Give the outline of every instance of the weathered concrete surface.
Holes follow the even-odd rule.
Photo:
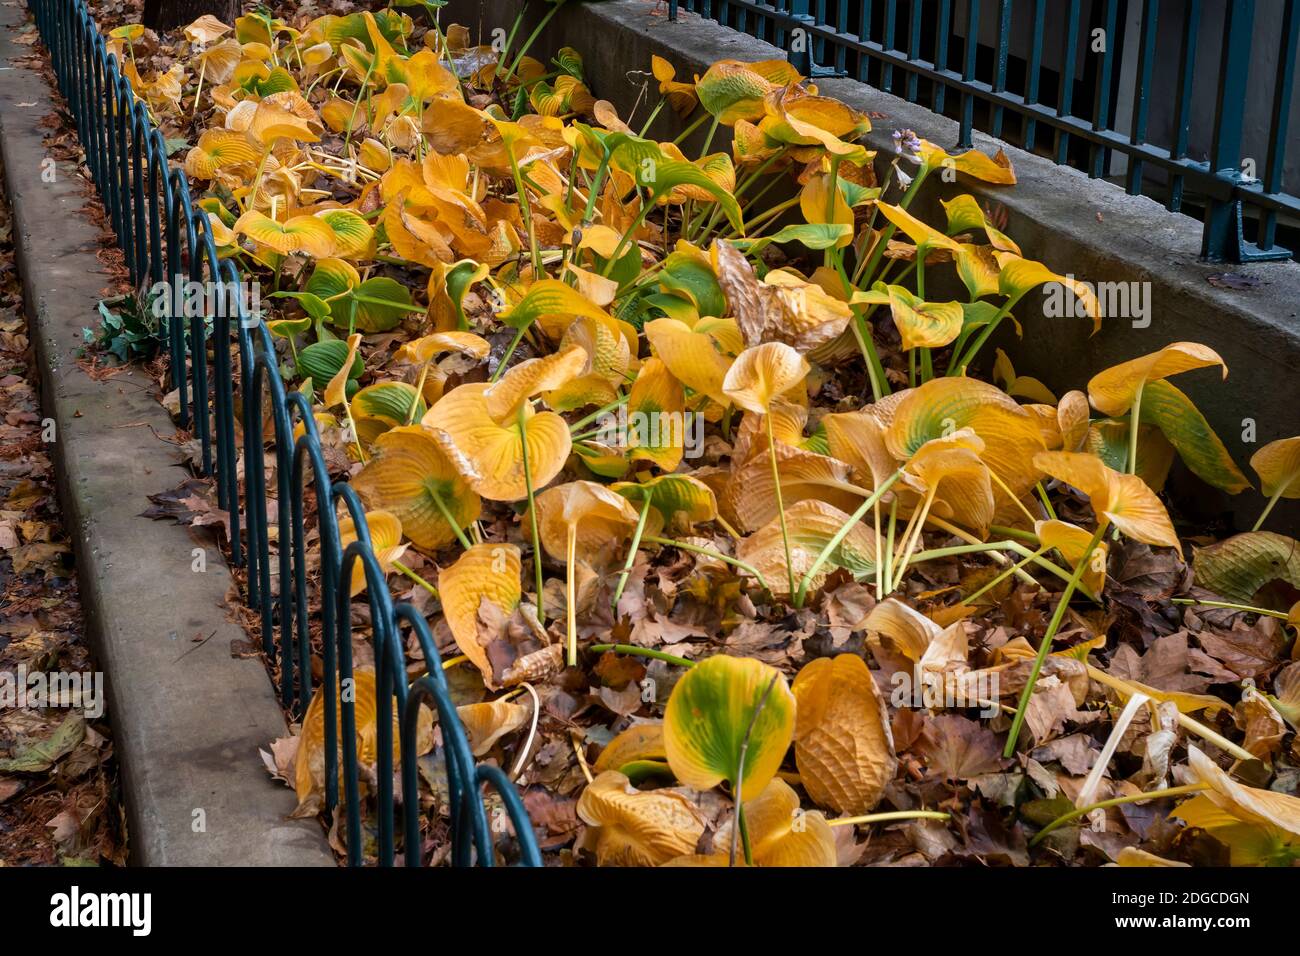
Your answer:
[[[1095,337],[1087,320],[1045,318],[1043,296],[1028,295],[1016,312],[1026,327],[1023,342],[1010,331],[992,344],[1008,350],[1019,373],[1039,377],[1059,392],[1082,387],[1098,370],[1181,340],[1200,341],[1220,351],[1231,372],[1225,383],[1211,370],[1180,375],[1175,382],[1194,399],[1249,478],[1248,459],[1263,443],[1300,432],[1300,264],[1293,262],[1235,266],[1200,263],[1200,222],[1168,212],[1158,204],[978,133],[974,145],[988,153],[1004,147],[1020,180],[1014,188],[988,186],[960,177],[958,183],[927,183],[921,212],[933,222],[939,199],[970,191],[986,204],[1001,204],[1008,212],[1007,232],[1029,256],[1088,282],[1150,282],[1151,324],[1135,328],[1133,318],[1111,317]],[[785,57],[784,50],[687,13],[671,23],[652,0],[609,0],[600,3],[567,5],[553,19],[530,50],[544,61],[565,44],[582,52],[589,85],[597,96],[611,100],[626,118],[648,80],[652,83],[637,115],[658,101],[657,89],[648,75],[652,53],[664,56],[686,80],[720,58],[754,60]],[[867,142],[879,151],[878,166],[882,173],[892,154],[891,131],[905,127],[946,148],[956,143],[958,124],[914,104],[849,79],[818,80],[820,90],[876,115]],[[1248,529],[1264,505],[1261,495],[1249,491],[1232,499],[1176,470],[1171,486],[1184,513],[1208,522],[1222,517]],[[451,0],[442,12],[443,23],[464,23],[474,36],[491,43],[493,28],[510,29],[518,4],[513,0]],[[1269,518],[1270,529],[1300,531],[1300,503],[1282,501]],[[1246,276],[1260,284],[1244,291],[1214,287],[1206,277],[1226,271]],[[665,109],[650,130],[652,136],[671,139],[679,125]],[[526,36],[541,17],[544,5],[532,5],[517,36]],[[1241,441],[1247,418],[1255,421],[1255,443]],[[937,275],[930,282],[941,293]],[[703,130],[691,140],[699,146]],[[992,346],[982,358],[991,362]]]
[[[96,257],[95,231],[84,212],[83,183],[71,165],[58,163],[55,183],[42,182],[42,118],[54,109],[49,88],[37,74],[12,62],[32,49],[12,41],[24,18],[20,7],[0,7],[0,156],[14,217],[15,246],[42,376],[42,403],[56,424],[55,459],[63,508],[74,545],[87,626],[106,677],[108,712],[121,765],[133,860],[142,865],[332,865],[333,857],[316,822],[286,819],[296,803],[291,792],[270,780],[257,751],[287,729],[261,660],[232,658],[231,643],[244,637],[241,627],[227,620],[225,606],[232,579],[217,549],[206,548],[206,573],[191,571],[194,541],[184,527],[139,516],[149,505],[148,496],[175,488],[185,477],[170,446],[152,437],[174,431],[166,412],[152,396],[150,379],[134,369],[95,383],[74,364],[83,326],[95,323],[95,307],[109,281]]]

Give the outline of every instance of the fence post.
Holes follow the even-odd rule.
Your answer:
[[[1241,199],[1235,195],[1235,187],[1243,181],[1241,151],[1244,115],[1252,50],[1252,33],[1256,0],[1236,0],[1226,6],[1222,64],[1209,171],[1233,190],[1226,199],[1211,197],[1207,207],[1203,231],[1202,257],[1209,261],[1228,261],[1236,263],[1289,258],[1289,251],[1276,248],[1264,251],[1246,243],[1243,237],[1243,215]]]

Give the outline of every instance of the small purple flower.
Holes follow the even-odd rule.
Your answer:
[[[893,131],[892,136],[895,146],[895,151],[901,154],[916,155],[920,151],[921,143],[915,132],[909,129]]]

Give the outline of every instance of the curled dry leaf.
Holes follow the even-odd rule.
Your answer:
[[[870,671],[859,656],[845,653],[834,658],[819,658],[802,667],[791,688],[797,704],[794,749],[801,782],[814,802],[843,814],[858,815],[870,811],[878,801],[885,785],[893,778],[897,765],[887,710]]]
[[[704,818],[692,802],[681,793],[669,790],[641,791],[633,788],[625,775],[613,770],[600,773],[584,790],[578,802],[577,815],[589,826],[596,828],[595,849],[598,866],[657,866],[694,849],[705,828]]]

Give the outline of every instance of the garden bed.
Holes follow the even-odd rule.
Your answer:
[[[926,221],[912,203],[945,176],[1013,189],[1017,173],[1002,152],[947,153],[920,130],[896,130],[892,156],[867,150],[868,115],[810,89],[785,61],[718,61],[694,79],[656,60],[646,99],[623,115],[588,84],[582,50],[531,48],[517,20],[502,51],[421,11],[294,8],[281,21],[250,13],[233,26],[203,21],[163,39],[126,24],[113,32],[135,84],[177,150],[220,252],[258,280],[285,380],[310,403],[330,474],[360,493],[381,574],[433,624],[476,756],[503,768],[522,790],[543,848],[557,860],[617,864],[1043,863],[1289,861],[1299,829],[1294,746],[1300,675],[1286,621],[1299,583],[1285,536],[1257,531],[1214,544],[1171,519],[1158,495],[1175,460],[1221,492],[1251,494],[1252,483],[1190,399],[1167,378],[1225,364],[1207,345],[1169,341],[1057,393],[989,352],[1018,301],[1049,286],[1081,327],[1099,320],[1097,298],[1060,263],[1036,261],[972,193],[952,196]],[[275,771],[296,787],[302,815],[323,809],[323,694],[317,691],[298,735],[273,747]],[[380,581],[353,577],[358,741],[364,753],[381,711],[361,686],[373,653],[364,593]],[[1269,444],[1251,462],[1273,502],[1300,493],[1295,439]],[[432,772],[421,795],[425,860],[445,854],[444,798]],[[677,114],[677,142],[644,137],[649,119]],[[311,605],[311,659],[324,654],[318,609]],[[422,753],[437,746],[432,729],[414,738]],[[342,544],[361,533],[344,517]]]

